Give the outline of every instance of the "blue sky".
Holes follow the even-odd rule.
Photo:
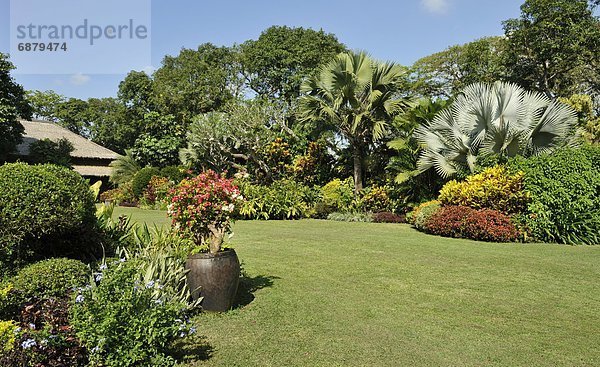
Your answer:
[[[411,64],[419,58],[444,49],[451,45],[463,43],[482,37],[502,34],[502,21],[519,15],[519,8],[523,0],[354,0],[300,0],[294,1],[278,0],[229,1],[152,0],[151,35],[151,66],[158,67],[164,55],[176,55],[182,47],[193,48],[206,41],[219,45],[230,45],[257,38],[263,30],[272,25],[300,26],[321,29],[337,35],[338,39],[352,49],[366,50],[376,58],[393,61],[406,65]],[[125,75],[76,74],[69,75],[16,75],[16,80],[27,89],[52,90],[70,97],[86,98],[115,96],[119,82]],[[0,52],[8,53],[10,47],[9,38],[9,0],[0,0]],[[113,56],[122,60],[134,57],[125,50]]]

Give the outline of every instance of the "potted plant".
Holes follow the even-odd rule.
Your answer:
[[[230,248],[223,248],[225,237],[230,232],[232,220],[231,216],[237,204],[242,200],[239,190],[230,179],[211,171],[206,171],[195,177],[183,180],[177,187],[170,191],[169,198],[168,214],[171,218],[175,230],[191,237],[197,247],[188,257],[185,268],[189,269],[186,280],[195,300],[202,296],[202,306],[204,310],[224,312],[230,309],[237,291],[240,272],[240,265],[236,252]]]

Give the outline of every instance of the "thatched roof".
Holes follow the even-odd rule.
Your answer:
[[[29,155],[29,147],[33,142],[38,140],[49,139],[53,141],[57,141],[64,138],[70,141],[74,149],[71,153],[71,157],[94,159],[114,160],[120,156],[118,154],[91,141],[56,124],[51,122],[39,121],[30,121],[20,120],[21,124],[24,126],[25,130],[22,143],[17,148],[17,154],[23,156]]]
[[[21,120],[20,123],[24,126],[25,130],[23,137],[23,142],[17,146],[16,155],[26,158],[29,154],[30,145],[37,140],[49,139],[55,142],[63,138],[67,139],[72,144],[74,149],[71,153],[73,169],[83,176],[108,177],[111,173],[111,169],[108,164],[119,157],[118,154],[91,141],[56,124],[51,122],[41,121],[31,121]]]

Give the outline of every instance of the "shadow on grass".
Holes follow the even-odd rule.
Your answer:
[[[255,298],[254,293],[259,290],[264,288],[271,287],[274,283],[274,281],[281,278],[274,276],[268,276],[258,275],[253,277],[244,272],[242,272],[239,283],[235,301],[234,300],[233,309],[237,309],[242,308],[246,306],[252,302]]]
[[[212,356],[214,349],[208,342],[206,337],[198,335],[193,335],[178,341],[172,346],[170,354],[180,363],[191,363],[209,360]]]

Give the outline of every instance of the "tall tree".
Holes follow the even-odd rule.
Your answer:
[[[7,154],[11,153],[22,140],[23,127],[18,121],[18,117],[30,119],[32,115],[32,111],[27,99],[23,87],[16,83],[10,74],[14,67],[6,55],[0,53],[0,161],[6,159]]]
[[[56,122],[58,121],[57,112],[59,105],[65,102],[66,98],[63,96],[58,94],[52,90],[42,91],[35,90],[35,91],[28,91],[28,99],[32,108],[34,118],[41,119],[47,121]]]
[[[87,101],[87,110],[86,117],[89,130],[89,138],[93,141],[103,146],[119,153],[123,154],[127,148],[131,147],[140,133],[140,122],[132,118],[127,112],[127,108],[120,100],[113,98],[92,98]]]
[[[117,98],[126,106],[130,116],[129,118],[140,121],[146,113],[156,110],[155,105],[153,91],[153,80],[147,73],[138,71],[131,71],[119,84]]]
[[[559,96],[566,97],[576,93],[598,93],[600,89],[600,21],[593,14],[593,5],[586,0],[526,0],[521,7],[521,16],[516,19],[510,19],[504,22],[504,29],[508,41],[505,64],[510,72],[509,79],[527,89],[540,91],[550,98]]]
[[[504,78],[506,74],[502,61],[502,55],[506,47],[506,40],[502,37],[487,37],[462,45],[452,46],[445,50],[420,59],[413,66],[413,79],[412,89],[423,96],[449,98],[470,84],[478,82],[492,82]]]
[[[162,66],[154,73],[153,94],[155,103],[162,113],[174,115],[177,121],[185,125],[191,122],[194,117],[200,114],[221,109],[226,103],[236,97],[239,91],[234,87],[238,84],[239,73],[236,69],[236,55],[233,49],[225,47],[218,47],[206,42],[195,50],[183,48],[178,56],[167,56],[163,59]]]
[[[328,62],[336,55],[345,50],[345,46],[338,41],[335,35],[326,33],[322,30],[318,31],[302,28],[292,28],[284,26],[273,26],[264,31],[257,40],[250,40],[241,45],[241,62],[245,79],[251,89],[261,97],[276,100],[282,101],[288,106],[299,96],[301,84],[304,78],[312,74],[322,65]]]
[[[404,79],[405,69],[393,63],[376,61],[363,52],[360,53],[343,53],[338,55],[321,69],[319,74],[308,79],[302,86],[302,90],[305,94],[300,101],[301,120],[328,124],[336,129],[348,142],[352,150],[353,160],[353,173],[356,193],[362,190],[364,182],[364,160],[371,146],[385,136],[394,117],[408,108],[412,104],[408,99],[398,97]]]

